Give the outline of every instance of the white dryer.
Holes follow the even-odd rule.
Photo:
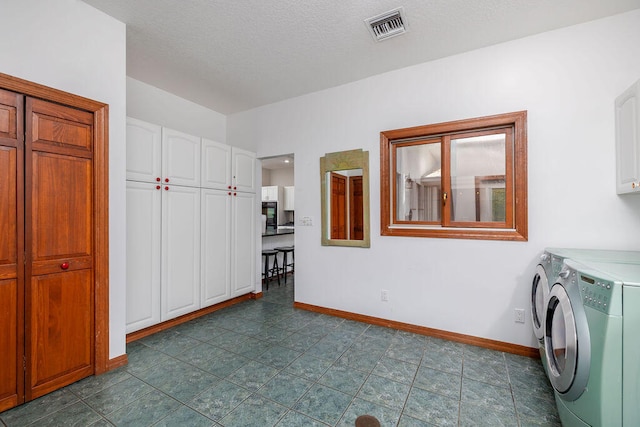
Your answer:
[[[545,354],[548,367],[548,375],[554,390],[559,414],[564,427],[579,426],[637,426],[640,419],[640,366],[637,356],[640,352],[640,265],[631,263],[613,263],[589,261],[583,263],[565,259],[563,268],[551,289],[545,306],[544,327]]]

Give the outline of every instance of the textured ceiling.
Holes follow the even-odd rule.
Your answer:
[[[127,72],[129,76],[225,114],[229,114],[354,81],[388,71],[510,40],[639,8],[639,0],[316,0],[82,0],[127,24]],[[409,33],[381,42],[373,40],[362,20],[398,7],[404,7]]]

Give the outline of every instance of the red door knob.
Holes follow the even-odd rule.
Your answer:
[[[60,266],[61,269],[63,270],[67,270],[69,267],[69,263],[67,262],[63,262]]]

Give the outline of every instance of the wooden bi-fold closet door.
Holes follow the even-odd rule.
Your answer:
[[[36,398],[94,373],[94,290],[93,181],[93,114],[88,112],[24,96],[24,143],[16,136],[16,147],[0,139],[0,157],[2,180],[0,187],[0,291],[3,307],[0,311],[0,344],[6,344],[12,355],[0,354],[0,409]],[[16,125],[8,125],[9,129],[21,128],[20,119],[23,113],[15,113]],[[16,398],[3,402],[15,388]],[[16,373],[11,372],[11,365],[20,367]],[[8,115],[0,113],[0,121]]]
[[[94,323],[93,272],[93,202],[92,164],[93,132],[93,114],[31,98],[26,98],[25,192],[26,304],[26,355],[28,360],[26,374],[26,399],[35,398],[93,373],[93,327]]]
[[[23,148],[24,144],[23,121],[23,97],[14,93],[0,90],[0,412],[23,402],[24,393],[23,368],[24,344],[23,339],[24,321],[24,297],[23,220],[24,216],[23,203]]]

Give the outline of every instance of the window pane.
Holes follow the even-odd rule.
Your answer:
[[[505,192],[505,170],[506,160],[505,155],[506,137],[504,133],[479,136],[451,139],[451,182],[452,204],[451,218],[452,222],[504,222],[506,217]]]
[[[396,149],[396,221],[441,222],[441,193],[442,189],[441,180],[441,143],[434,143],[400,146]]]

